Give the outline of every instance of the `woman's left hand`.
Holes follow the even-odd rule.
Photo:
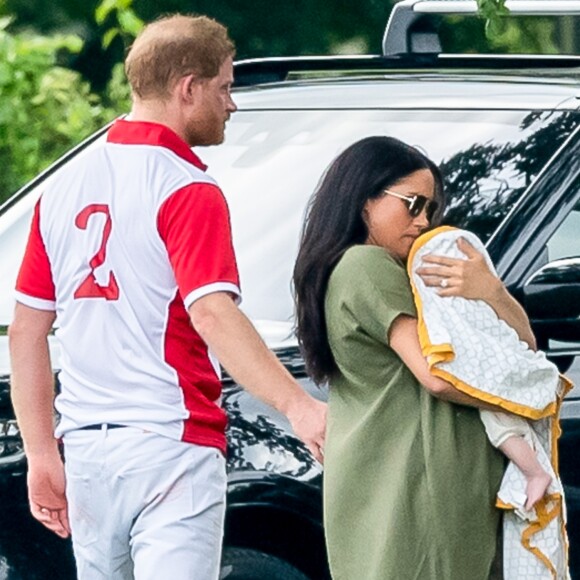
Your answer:
[[[503,288],[501,281],[490,269],[483,255],[478,251],[464,238],[458,238],[457,245],[461,252],[465,254],[466,259],[451,258],[443,256],[429,255],[422,258],[424,265],[416,270],[428,287],[440,287],[439,296],[458,296],[469,299],[480,299],[490,303]]]

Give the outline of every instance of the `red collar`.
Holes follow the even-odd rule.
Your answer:
[[[205,172],[207,167],[183,140],[172,130],[164,125],[156,123],[140,121],[129,121],[121,119],[115,122],[108,132],[107,137],[107,141],[112,143],[132,145],[152,145],[164,147],[172,151],[177,155]]]

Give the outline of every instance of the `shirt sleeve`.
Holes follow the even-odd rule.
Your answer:
[[[339,265],[340,269],[339,275],[344,286],[341,292],[341,309],[354,326],[375,340],[388,344],[389,331],[394,320],[400,315],[417,316],[410,282],[404,267],[398,263],[383,249],[375,246],[358,246],[348,251]]]
[[[196,183],[187,186],[175,192],[163,202],[158,214],[158,228],[160,235],[166,246],[180,293],[186,308],[205,295],[215,292],[230,292],[238,302],[241,296],[238,270],[232,240],[230,218],[226,200],[218,187],[212,184]]]
[[[40,230],[40,199],[34,209],[33,217],[27,245],[16,283],[16,300],[24,305],[41,310],[54,311],[56,307],[56,297],[50,262]]]

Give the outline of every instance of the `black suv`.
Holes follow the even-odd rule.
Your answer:
[[[231,120],[224,145],[199,152],[228,197],[244,295],[242,307],[282,361],[309,391],[324,399],[325,389],[317,389],[307,377],[292,331],[293,308],[290,281],[306,204],[327,164],[342,150],[362,136],[389,134],[419,147],[443,168],[450,203],[445,222],[475,231],[485,241],[502,278],[530,315],[540,346],[574,382],[580,378],[580,57],[442,55],[435,23],[426,19],[459,9],[464,13],[476,11],[476,1],[436,0],[406,0],[395,6],[385,33],[382,56],[273,59],[237,62],[235,99],[240,109]],[[222,578],[230,580],[324,580],[329,578],[322,528],[321,491],[322,469],[290,431],[287,422],[226,378],[224,382],[224,403],[229,415],[229,489]],[[0,578],[21,579],[69,578],[75,575],[70,546],[43,529],[28,515],[25,484],[25,460],[9,400],[9,370],[5,331],[13,310],[12,291],[33,207],[45,180],[76,154],[103,136],[104,130],[75,149],[0,207],[0,394]],[[574,389],[564,403],[560,452],[561,472],[567,495],[572,568],[580,579],[580,471],[575,454],[580,447],[580,401]],[[580,14],[580,2],[570,0],[507,1],[514,15],[524,11]],[[53,359],[58,366],[58,347],[54,344]]]

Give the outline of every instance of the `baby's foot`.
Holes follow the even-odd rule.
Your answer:
[[[532,476],[528,476],[526,489],[527,499],[525,507],[526,510],[530,510],[539,500],[543,498],[552,480],[551,476],[547,472],[543,471],[542,472]]]

